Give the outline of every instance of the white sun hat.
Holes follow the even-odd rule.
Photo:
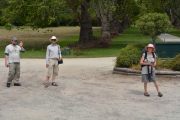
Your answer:
[[[56,36],[53,36],[49,39],[53,40],[57,40]]]
[[[153,44],[149,44],[148,43],[147,48],[155,48]]]

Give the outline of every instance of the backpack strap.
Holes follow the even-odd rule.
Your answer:
[[[144,52],[145,56],[144,54],[144,60],[148,59],[147,58],[147,51]]]
[[[155,60],[155,54],[156,53],[152,52],[152,55]]]
[[[58,51],[59,59],[61,56],[61,52],[60,45],[58,45]]]

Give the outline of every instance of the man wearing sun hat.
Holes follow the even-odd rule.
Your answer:
[[[21,41],[18,46],[18,41],[16,37],[12,37],[11,44],[7,45],[5,49],[5,66],[9,68],[9,71],[7,83],[7,87],[10,87],[13,80],[14,82],[14,86],[21,86],[21,83],[19,82],[20,76],[20,52],[22,52],[26,50],[23,47],[23,42]]]
[[[50,38],[51,44],[47,46],[46,57],[46,68],[48,68],[48,70],[46,80],[44,84],[46,88],[47,87],[50,85],[49,79],[50,81],[51,76],[52,78],[52,80],[51,85],[54,86],[58,86],[58,85],[55,81],[55,80],[58,75],[59,68],[58,67],[58,60],[62,59],[62,57],[60,47],[57,43],[57,39],[56,36],[53,36]]]

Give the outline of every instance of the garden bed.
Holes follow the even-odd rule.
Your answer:
[[[140,75],[141,73],[141,71],[140,70],[136,70],[129,68],[125,68],[115,67],[113,71],[113,73],[121,74],[136,75]],[[165,70],[156,70],[156,75],[160,75],[167,76],[165,75],[169,76],[173,76],[180,77],[180,71]]]

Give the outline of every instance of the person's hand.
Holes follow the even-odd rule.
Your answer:
[[[9,67],[9,64],[6,63],[5,66],[8,67]]]
[[[23,47],[23,41],[20,41],[19,46],[22,47]]]
[[[49,66],[49,64],[46,64],[46,68],[50,67]]]
[[[151,62],[151,66],[154,67],[156,66],[156,64],[152,63]]]
[[[146,61],[145,62],[144,60],[143,65],[152,65],[152,64]]]
[[[153,67],[156,67],[156,64],[153,64]]]

